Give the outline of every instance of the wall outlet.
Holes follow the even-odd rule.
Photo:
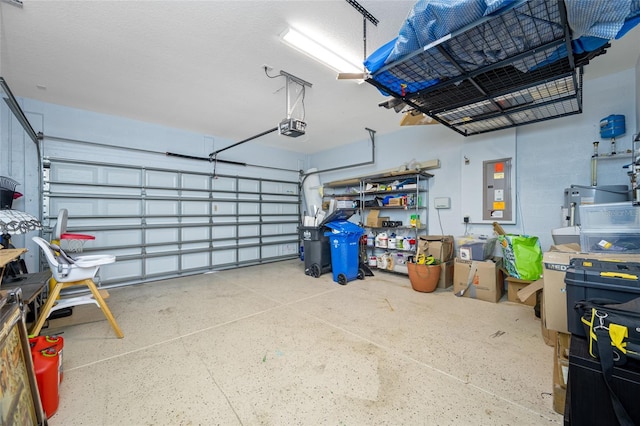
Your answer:
[[[451,201],[450,197],[435,197],[434,200],[434,205],[435,209],[447,209],[451,207]]]

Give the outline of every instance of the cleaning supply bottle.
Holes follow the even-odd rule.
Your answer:
[[[377,235],[375,239],[375,246],[381,248],[387,248],[388,242],[388,237],[386,233],[382,232]]]
[[[388,248],[391,249],[396,249],[396,243],[397,241],[396,234],[392,232],[388,239]]]
[[[370,231],[367,237],[367,246],[369,247],[373,247],[375,243],[375,237],[373,233],[373,231]]]

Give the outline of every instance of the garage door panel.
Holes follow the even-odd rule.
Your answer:
[[[266,223],[281,223],[286,221],[289,222],[293,222],[298,223],[298,216],[288,215],[283,215],[281,216],[265,216],[263,221]]]
[[[211,204],[207,199],[203,201],[183,201],[181,204],[182,214],[187,215],[201,215],[206,216],[210,215],[210,210]]]
[[[189,189],[196,189],[201,191],[205,191],[209,189],[211,185],[211,176],[207,175],[197,175],[187,174],[182,176],[182,187]]]
[[[261,182],[251,179],[252,180],[240,178],[238,182],[238,191],[242,192],[257,193],[261,193]],[[244,194],[242,195],[249,196],[254,194]]]
[[[260,258],[260,250],[258,246],[253,246],[255,247],[251,247],[243,248],[239,249],[238,254],[239,261],[244,262],[259,260]]]
[[[282,214],[297,215],[298,211],[298,204],[288,204],[270,203],[266,203],[262,205],[262,214]]]
[[[51,192],[44,194],[43,201],[47,214],[43,219],[45,238],[49,237],[59,210],[64,207],[69,210],[68,231],[93,235],[95,239],[84,243],[85,254],[109,253],[118,256],[117,267],[105,266],[103,282],[109,284],[141,282],[202,270],[239,266],[281,256],[286,241],[297,240],[298,206],[297,185],[298,172],[268,172],[290,176],[292,182],[272,181],[264,178],[218,175],[214,179],[210,173],[179,171],[141,166],[81,162],[77,160],[51,159],[51,173],[44,180]],[[272,245],[261,247],[261,238],[265,238]],[[294,249],[292,256],[297,255],[297,242]]]
[[[164,198],[173,200],[179,198],[181,193],[180,189],[170,189],[150,188],[145,189],[145,196],[151,198]]]
[[[144,261],[145,269],[147,274],[155,275],[163,273],[166,274],[175,274],[180,270],[179,265],[179,257],[175,255],[169,255],[165,256],[148,258]]]
[[[139,260],[126,260],[120,261],[116,260],[115,264],[105,265],[100,268],[99,275],[100,273],[100,281],[104,283],[110,281],[133,280],[141,280],[143,276],[142,265]]]
[[[145,213],[148,215],[178,215],[178,210],[179,204],[177,200],[169,200],[165,201],[157,200],[150,200],[145,202]]]
[[[190,253],[188,254],[182,255],[181,260],[183,269],[188,269],[207,268],[210,262],[210,253]]]
[[[251,202],[253,203],[241,203],[238,207],[238,213],[241,215],[258,215],[260,212],[260,205],[259,203],[255,203]]]
[[[179,230],[176,228],[165,228],[161,229],[153,228],[155,229],[145,230],[145,239],[147,244],[170,243],[176,243],[179,239]]]
[[[212,204],[212,214],[215,218],[217,216],[232,215],[236,216],[237,210],[237,205],[235,202],[219,201],[214,201]]]
[[[238,227],[238,234],[240,237],[253,236],[260,235],[259,231],[260,227],[261,226],[253,224],[251,225],[242,225]]]
[[[233,177],[223,176],[217,176],[212,182],[212,187],[214,194],[217,191],[229,191],[236,192],[238,188],[237,187],[237,178]]]
[[[173,172],[166,171],[150,170],[145,170],[145,182],[146,186],[151,187],[167,187],[174,188],[178,187],[179,179],[180,179],[179,175]]]
[[[235,249],[230,249],[228,250],[217,250],[212,253],[213,263],[216,265],[225,265],[234,264],[238,261],[237,257],[237,253]]]
[[[188,228],[183,228],[181,231],[181,240],[186,242],[189,241],[208,239],[210,239],[211,228],[207,227],[192,227]]]
[[[53,164],[50,170],[50,177],[53,182],[84,183],[99,183],[98,177],[100,173],[100,170],[94,166],[90,165],[72,164]]]

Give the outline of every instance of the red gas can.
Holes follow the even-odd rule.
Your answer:
[[[63,368],[63,357],[64,339],[59,336],[38,336],[34,337],[30,337],[29,339],[32,355],[35,358],[35,352],[39,352],[43,350],[51,347],[55,347],[58,353],[59,365],[59,377],[60,383],[62,382],[64,373]]]
[[[59,358],[58,353],[55,347],[51,347],[37,352],[32,352],[34,360],[34,366],[38,388],[42,404],[47,417],[50,418],[57,410],[59,403]]]

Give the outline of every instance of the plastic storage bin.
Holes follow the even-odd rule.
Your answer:
[[[626,302],[640,296],[640,262],[632,262],[610,261],[579,258],[573,258],[566,272],[565,281],[566,286],[568,331],[574,335],[585,336],[585,331],[578,312],[574,308],[576,302],[594,298],[601,299],[607,299],[617,302]]]
[[[477,241],[466,243],[461,245],[459,249],[459,257],[464,260],[474,260],[483,261],[492,257],[494,253],[496,238],[491,238],[481,241]]]
[[[640,232],[640,208],[627,201],[628,202],[596,204],[583,204],[579,206],[581,221],[581,226],[583,230],[597,230],[606,229],[611,231],[616,230],[624,230],[633,229]]]
[[[603,230],[601,231],[582,231],[580,235],[580,243],[582,252],[595,253],[607,253],[636,254],[640,254],[640,232],[608,232]]]
[[[329,243],[331,250],[333,280],[341,285],[345,285],[349,281],[356,279],[364,279],[364,270],[360,268],[359,255],[359,241],[364,232],[364,229],[353,223],[346,221],[333,221],[325,225],[333,231],[324,233],[329,239]]]
[[[640,253],[640,207],[633,206],[631,202],[623,202],[621,203],[614,203],[583,205],[579,206],[581,219],[580,242],[582,251],[589,252],[603,252]]]

